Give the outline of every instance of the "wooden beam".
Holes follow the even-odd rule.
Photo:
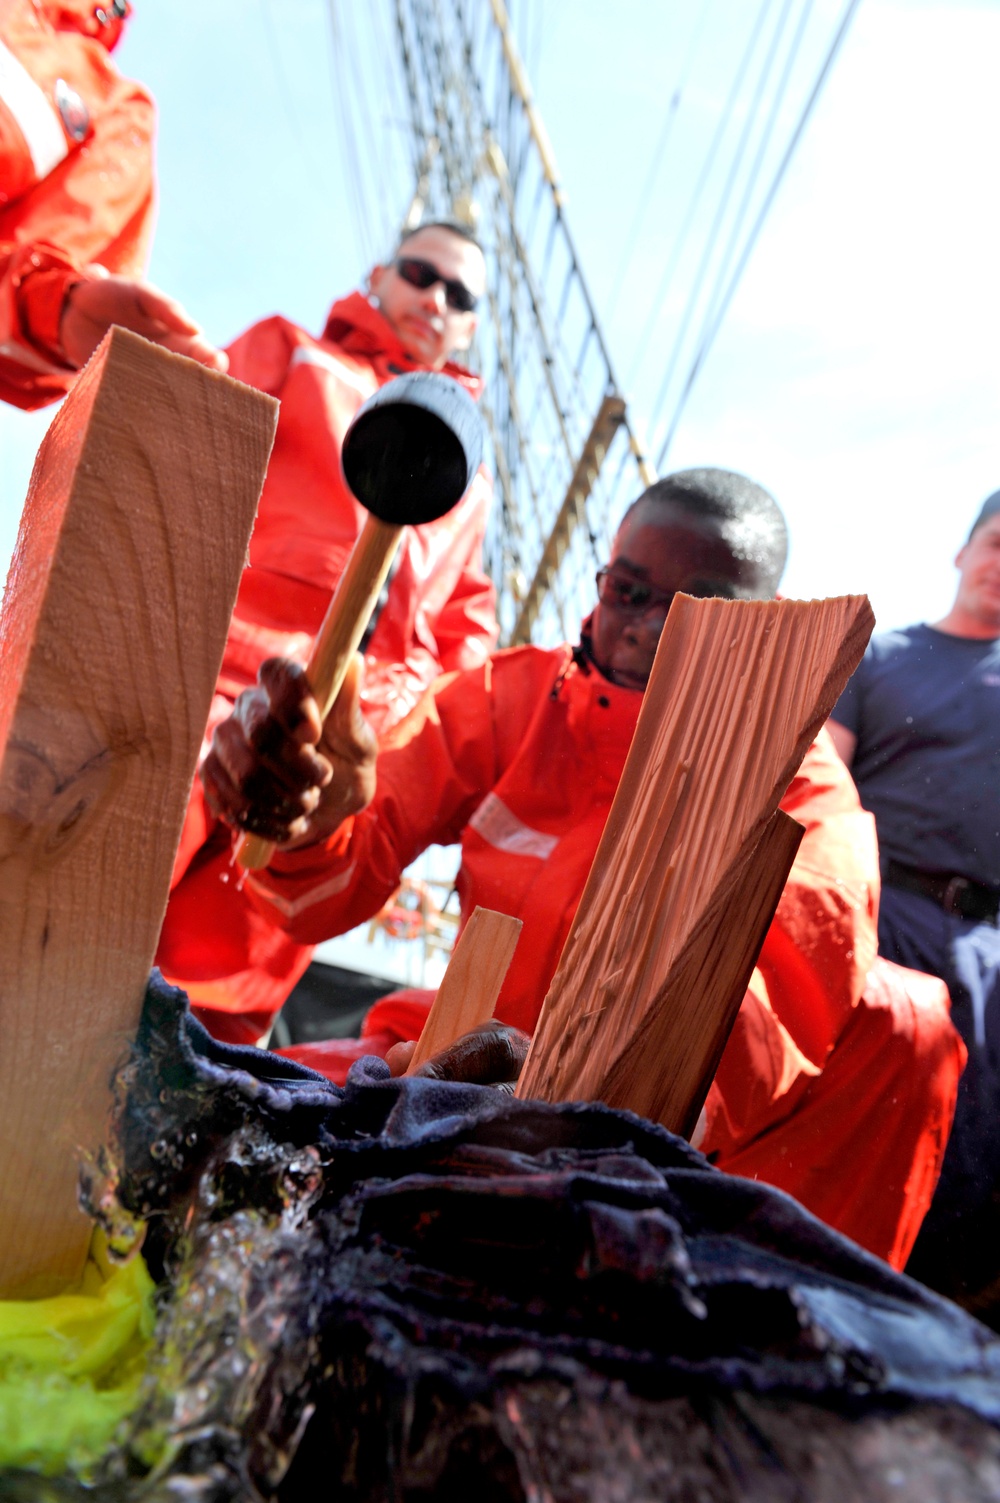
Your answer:
[[[277,408],[273,400],[117,328],[105,339],[52,423],[35,463],[0,619],[0,1295],[45,1295],[80,1275],[91,1228],[75,1204],[79,1157],[102,1144],[110,1101],[108,1084],[134,1033],[164,911],[172,864],[273,436]]]
[[[774,817],[780,798],[864,650],[875,619],[865,596],[824,601],[737,602],[677,596],[671,607],[625,769],[564,952],[546,998],[517,1094],[547,1100],[598,1099],[654,1116],[679,1131],[692,1126],[740,1003],[739,977],[750,974],[780,889],[798,837]]]
[[[511,637],[511,645],[527,644],[542,605],[568,549],[575,529],[585,517],[586,502],[596,483],[608,451],[619,427],[625,422],[626,404],[617,393],[606,393],[574,470],[565,496],[545,544],[533,578],[521,602]]]
[[[522,920],[477,905],[464,929],[449,963],[406,1073],[411,1074],[428,1059],[480,1024],[491,1019],[522,928]]]

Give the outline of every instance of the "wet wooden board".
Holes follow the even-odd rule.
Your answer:
[[[75,1203],[79,1160],[104,1140],[111,1075],[133,1036],[166,902],[172,865],[274,432],[277,405],[272,399],[116,328],[103,342],[57,415],[40,449],[26,502],[0,622],[0,1294],[42,1294],[62,1287],[81,1272],[91,1229]]]

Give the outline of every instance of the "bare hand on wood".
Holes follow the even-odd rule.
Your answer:
[[[375,792],[376,739],[359,708],[361,658],[352,660],[340,694],[324,726],[302,666],[278,657],[261,664],[257,685],[239,695],[231,715],[218,727],[200,773],[209,805],[226,822],[283,846],[310,844],[328,837],[347,816],[364,809]]]
[[[168,350],[188,357],[212,369],[224,372],[228,369],[228,356],[209,343],[200,327],[177,302],[149,283],[107,274],[102,267],[90,266],[84,279],[70,287],[65,297],[61,316],[60,336],[67,364],[75,368],[83,367],[112,324],[125,327]]]
[[[519,1030],[493,1019],[474,1028],[428,1060],[413,1073],[418,1077],[512,1088],[519,1076],[528,1052],[530,1037]],[[386,1057],[393,1077],[405,1074],[416,1046],[414,1041],[392,1046]]]

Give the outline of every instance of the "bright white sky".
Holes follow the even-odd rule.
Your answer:
[[[771,488],[790,519],[794,547],[783,590],[793,596],[868,590],[883,627],[943,614],[955,579],[949,563],[983,497],[1000,486],[997,419],[998,255],[996,61],[1000,53],[1000,5],[994,0],[864,0],[679,430],[667,467],[712,463],[745,471]],[[317,330],[332,298],[354,286],[408,201],[407,138],[397,90],[380,84],[394,28],[386,0],[217,0],[180,8],[166,0],[137,0],[135,18],[117,61],[152,88],[160,106],[160,217],[150,276],[185,303],[219,343],[268,312],[280,311]],[[756,5],[739,0],[512,0],[529,68],[569,197],[568,219],[600,313],[606,310],[671,93],[697,33],[688,83],[622,294],[604,329],[620,378],[630,373],[665,257]],[[361,234],[351,212],[335,93],[345,93],[345,67],[365,72],[379,142],[366,170],[379,178],[381,226]],[[0,410],[0,559],[11,551],[33,454],[52,413],[31,416]],[[679,293],[664,306],[645,359],[625,390],[640,424],[647,424],[683,299]],[[815,0],[815,38],[803,55],[802,89],[841,10],[841,0]],[[797,112],[791,106],[778,131],[786,136]]]

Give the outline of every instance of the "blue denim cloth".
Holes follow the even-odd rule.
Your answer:
[[[926,897],[884,885],[880,908],[879,949],[886,958],[944,979],[952,998],[952,1018],[969,1051],[969,1062],[960,1081],[955,1121],[945,1158],[938,1190],[907,1270],[956,1299],[972,1299],[1000,1278],[1000,928],[948,914]],[[984,1305],[983,1317],[995,1318]]]
[[[164,1267],[174,1266],[192,1237],[192,1206],[208,1206],[211,1220],[275,1204],[274,1186],[292,1182],[291,1162],[310,1158],[323,1168],[306,1216],[296,1226],[285,1262],[268,1252],[264,1272],[271,1322],[320,1340],[325,1362],[340,1370],[355,1341],[398,1383],[417,1386],[431,1373],[470,1393],[494,1383],[498,1365],[530,1358],[533,1370],[617,1375],[656,1393],[698,1381],[766,1391],[886,1396],[959,1402],[1000,1424],[1000,1342],[970,1317],[831,1230],[778,1189],[718,1172],[685,1141],[632,1114],[596,1103],[523,1101],[483,1086],[390,1076],[384,1060],[359,1059],[342,1089],[265,1051],[218,1044],[190,1017],[184,994],[152,980],[119,1124],[124,1160],[121,1191],[160,1231]],[[337,1404],[355,1402],[346,1388]]]

